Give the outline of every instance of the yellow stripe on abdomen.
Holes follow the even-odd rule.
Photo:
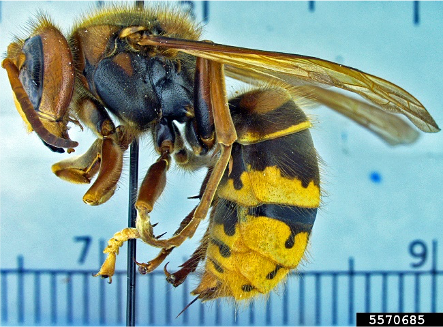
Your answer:
[[[241,174],[240,179],[243,185],[240,189],[235,189],[233,179],[228,179],[226,183],[220,186],[218,192],[219,197],[232,201],[247,207],[259,205],[265,203],[275,203],[283,205],[289,205],[310,208],[315,208],[319,206],[320,202],[320,188],[312,180],[305,188],[300,180],[296,178],[290,179],[282,176],[280,169],[275,166],[265,167],[264,171],[246,171]]]
[[[243,145],[247,145],[265,141],[274,139],[302,131],[312,127],[311,121],[304,121],[304,122],[297,124],[281,130],[278,130],[274,132],[270,132],[266,134],[260,133],[253,131],[249,131],[239,135],[238,136],[237,142]]]

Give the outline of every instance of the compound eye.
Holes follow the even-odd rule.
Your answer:
[[[35,110],[39,110],[43,89],[44,58],[42,41],[40,36],[35,36],[26,40],[22,49],[23,54],[24,53],[26,58],[23,64],[20,68],[19,78]]]
[[[44,143],[51,146],[51,150],[60,152],[62,147],[70,149],[75,147],[79,144],[69,139],[67,123],[69,122],[69,106],[74,90],[75,75],[72,55],[67,41],[58,29],[45,20],[34,30],[34,35],[21,43],[12,43],[8,48],[8,57],[2,61],[2,67],[6,69],[11,86],[15,96],[17,110],[27,124],[29,131],[34,130]]]

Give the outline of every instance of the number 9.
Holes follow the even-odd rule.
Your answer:
[[[421,240],[415,240],[409,244],[409,253],[410,253],[412,257],[420,259],[418,262],[412,263],[410,265],[414,268],[418,268],[424,265],[427,259],[427,247],[425,243]]]

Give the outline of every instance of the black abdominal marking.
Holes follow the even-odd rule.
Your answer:
[[[224,243],[221,241],[216,239],[212,239],[211,242],[213,244],[219,247],[219,251],[221,256],[225,258],[227,258],[231,256],[231,252],[229,247]]]
[[[269,273],[266,277],[266,279],[270,280],[274,278],[279,270],[284,267],[280,265],[276,265],[275,269]]]

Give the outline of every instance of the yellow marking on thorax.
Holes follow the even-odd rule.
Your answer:
[[[244,133],[238,136],[237,142],[244,145],[252,144],[274,139],[302,131],[312,127],[311,121],[307,121],[288,127],[288,128],[271,133],[263,135],[252,131]]]
[[[285,205],[291,205],[309,208],[315,208],[319,206],[320,202],[320,188],[311,181],[306,188],[302,186],[302,182],[296,178],[292,179],[286,178],[281,176],[281,171],[275,166],[270,166],[261,171],[255,171],[243,172],[240,178],[243,184],[242,188],[238,190],[234,189],[233,179],[228,179],[227,183],[219,187],[218,194],[220,197],[248,207],[255,206],[265,203],[271,203]]]

